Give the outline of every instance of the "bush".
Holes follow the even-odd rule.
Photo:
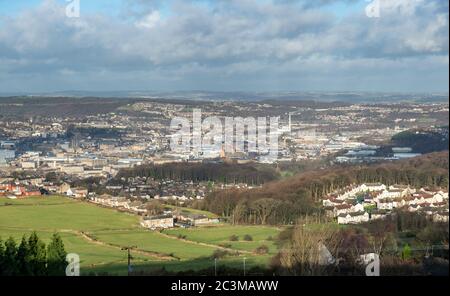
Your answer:
[[[253,239],[251,235],[246,234],[243,238],[245,241],[252,241]]]
[[[231,244],[227,243],[223,243],[218,246],[220,246],[226,248],[230,248],[233,246]]]
[[[271,236],[270,236],[265,239],[268,241],[272,241],[275,239]]]
[[[230,236],[229,240],[232,241],[238,241],[239,239],[240,238],[236,235],[231,235],[233,236]]]
[[[268,254],[269,250],[269,247],[265,245],[263,245],[259,246],[259,247],[255,249],[255,253],[260,255],[267,254]]]
[[[402,252],[402,254],[401,255],[403,260],[409,260],[411,257],[411,247],[407,244],[403,247]]]
[[[219,249],[216,249],[213,253],[211,257],[214,259],[217,259],[222,258],[228,255],[228,251]]]

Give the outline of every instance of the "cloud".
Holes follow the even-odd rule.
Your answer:
[[[363,9],[342,18],[322,7],[339,1],[314,1],[315,5],[307,5],[307,1],[268,1],[246,0],[192,1],[172,0],[168,2],[158,1],[124,0],[120,18],[98,13],[85,14],[81,8],[81,18],[66,18],[64,6],[56,1],[46,0],[36,8],[30,8],[12,16],[4,16],[0,23],[0,87],[4,89],[21,87],[29,90],[41,88],[72,89],[106,88],[111,89],[154,89],[159,88],[182,89],[217,89],[234,90],[254,88],[317,89],[357,87],[363,76],[373,82],[372,88],[382,90],[404,90],[407,86],[417,90],[448,90],[448,2],[437,0],[381,0],[381,17],[377,19],[366,18]],[[341,2],[351,6],[356,1]]]
[[[137,21],[136,24],[137,27],[145,28],[150,29],[156,26],[161,19],[161,17],[159,11],[155,10],[156,11],[153,11],[143,18]]]

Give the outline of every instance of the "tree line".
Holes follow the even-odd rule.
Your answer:
[[[19,245],[17,244],[13,237],[9,237],[4,243],[0,237],[0,276],[64,276],[67,264],[66,259],[67,254],[61,236],[57,233],[53,234],[50,243],[46,246],[44,242],[39,238],[36,232],[33,232],[28,238],[24,235]]]
[[[416,188],[425,187],[448,188],[448,151],[429,154],[409,160],[374,165],[358,166],[348,166],[316,170],[300,174],[280,181],[267,183],[261,188],[246,190],[226,190],[216,191],[209,194],[201,206],[204,209],[229,218],[233,224],[293,224],[298,217],[308,215],[321,215],[320,201],[328,194],[353,184],[371,183],[380,182],[387,185],[400,184],[410,185]]]
[[[120,178],[139,177],[150,177],[158,180],[169,179],[179,181],[205,182],[209,181],[220,182],[229,184],[236,183],[244,183],[254,185],[262,184],[277,179],[278,175],[273,167],[259,166],[252,164],[207,163],[169,163],[160,165],[149,164],[138,166],[134,168],[121,170],[115,178],[115,182],[119,182]]]

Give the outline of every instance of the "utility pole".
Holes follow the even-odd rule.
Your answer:
[[[131,259],[133,259],[131,255],[131,250],[137,248],[137,246],[128,246],[126,247],[122,247],[121,250],[127,250],[127,254],[128,270],[128,276],[130,276],[131,270]]]
[[[214,258],[214,276],[217,276],[217,258]]]
[[[244,276],[246,276],[246,257],[244,257],[243,260],[243,264]]]

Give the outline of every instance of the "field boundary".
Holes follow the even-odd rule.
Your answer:
[[[132,251],[138,254],[158,259],[170,261],[176,259],[174,260],[179,260],[181,259],[175,256],[172,256],[161,253],[150,251],[144,250],[137,248],[136,248]],[[118,249],[122,249],[123,247],[124,246],[109,243],[102,241],[98,240],[88,233],[83,231],[75,231],[75,232],[86,240],[90,242],[98,245],[107,246]]]

